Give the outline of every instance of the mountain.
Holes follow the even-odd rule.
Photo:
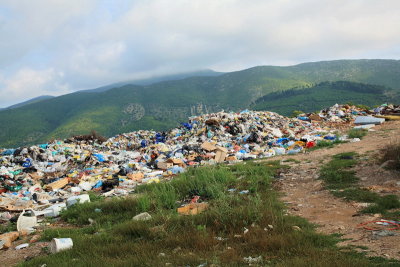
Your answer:
[[[400,102],[400,91],[395,91],[384,86],[350,82],[344,81],[339,81],[335,82],[323,82],[307,88],[295,88],[284,91],[270,93],[258,99],[251,105],[251,109],[258,110],[268,110],[277,112],[288,117],[295,110],[306,112],[313,112],[333,105],[337,103],[351,103],[367,105],[371,107],[377,105],[387,102]]]
[[[44,96],[39,96],[28,100],[23,102],[12,105],[3,109],[12,109],[21,107],[27,105],[39,102],[43,100],[45,100],[49,99],[54,98],[54,96],[46,95],[42,95]]]
[[[307,63],[288,67],[262,66],[215,76],[192,77],[176,80],[165,81],[146,85],[126,85],[100,92],[78,92],[61,96],[9,110],[0,110],[0,124],[3,128],[0,132],[0,146],[7,147],[43,142],[52,138],[62,138],[77,134],[86,133],[93,129],[104,135],[109,136],[119,133],[142,129],[164,130],[174,126],[186,120],[188,116],[218,111],[222,109],[236,111],[253,106],[259,98],[269,94],[295,88],[300,91],[322,82],[347,81],[372,84],[385,86],[385,90],[396,93],[400,91],[400,60],[340,60],[323,62]],[[352,100],[353,93],[342,89],[343,101],[347,93]],[[311,103],[313,100],[302,99]],[[388,95],[388,99],[396,100]]]
[[[198,71],[181,73],[168,75],[158,76],[153,77],[145,79],[141,79],[128,81],[115,83],[97,88],[94,89],[80,90],[80,92],[103,92],[113,88],[120,87],[131,84],[134,85],[148,85],[160,82],[166,81],[179,80],[184,79],[190,77],[216,76],[223,74],[222,72],[218,72],[211,70],[205,69],[207,70],[202,70]]]

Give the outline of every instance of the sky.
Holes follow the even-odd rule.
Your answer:
[[[305,62],[325,60],[371,58],[400,59],[400,0],[394,0],[184,0],[0,0],[0,107],[4,107],[41,95],[60,95],[84,89],[90,89],[118,82],[155,76],[207,69],[226,72],[243,69],[259,65],[291,65]]]

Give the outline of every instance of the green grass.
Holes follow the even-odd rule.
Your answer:
[[[301,161],[291,158],[286,158],[288,159],[284,159],[282,162],[286,163],[287,162],[301,163]]]
[[[6,223],[0,224],[0,234],[7,233],[7,232],[16,231],[17,229],[16,224],[14,223],[8,222]]]
[[[348,137],[351,138],[357,138],[362,139],[366,134],[367,136],[368,130],[364,129],[363,129],[350,129],[348,132]]]
[[[334,146],[339,144],[346,143],[346,141],[342,141],[338,139],[336,139],[333,141],[322,140],[317,142],[316,146],[313,147],[308,149],[308,151],[312,151],[320,149],[329,148],[335,147]]]
[[[55,237],[71,237],[75,243],[73,249],[55,254],[39,257],[20,264],[20,266],[40,266],[44,264],[48,266],[164,266],[169,263],[173,266],[198,266],[202,264],[224,266],[247,266],[243,258],[261,256],[262,260],[258,264],[262,266],[369,266],[388,265],[395,262],[381,258],[369,258],[348,248],[340,248],[335,245],[340,239],[335,235],[328,236],[316,233],[314,226],[301,217],[286,215],[285,207],[278,199],[278,195],[271,187],[274,177],[279,169],[286,168],[275,161],[268,162],[193,168],[166,183],[144,185],[137,188],[138,193],[129,198],[104,200],[100,199],[90,203],[78,204],[63,212],[62,218],[77,227],[44,230],[43,240],[49,240]],[[199,195],[201,201],[207,201],[210,205],[209,209],[200,214],[192,216],[182,216],[177,214],[176,209],[181,203],[189,200],[195,195]],[[131,217],[143,211],[147,211],[153,216],[149,221],[132,221]],[[89,226],[88,218],[92,219],[96,222]],[[239,194],[243,190],[250,190],[245,194]],[[299,232],[293,226],[301,227]],[[247,234],[243,234],[245,229],[249,230]]]
[[[382,196],[376,193],[359,187],[358,184],[359,180],[356,176],[354,171],[351,168],[357,164],[357,153],[352,152],[338,154],[333,156],[331,161],[323,166],[320,171],[320,177],[324,182],[325,188],[329,189],[333,195],[349,200],[361,202],[372,203],[369,207],[363,209],[362,213],[381,213],[385,218],[399,220],[400,218],[400,212],[393,210],[400,208],[400,202],[398,197],[394,195],[388,195]]]

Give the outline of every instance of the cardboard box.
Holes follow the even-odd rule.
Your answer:
[[[56,181],[45,186],[46,190],[52,191],[60,189],[64,187],[69,183],[69,179],[67,178],[63,178]]]
[[[135,173],[131,173],[127,174],[127,177],[132,180],[136,181],[140,181],[144,178],[144,174],[142,172],[139,172]]]
[[[223,147],[217,146],[216,149],[215,161],[220,163],[224,161],[227,155],[228,151],[227,149]]]
[[[213,144],[215,143],[205,142],[201,145],[201,147],[202,149],[210,152],[215,150],[218,148]]]
[[[162,161],[164,162],[158,162],[157,164],[157,168],[162,170],[166,170],[173,167],[173,163],[166,161]]]
[[[169,159],[165,162],[170,163],[173,165],[178,165],[179,167],[183,167],[183,169],[186,165],[181,159],[177,159],[171,158]]]

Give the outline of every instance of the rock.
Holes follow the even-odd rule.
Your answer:
[[[292,226],[292,229],[296,231],[301,231],[301,228],[298,226]]]
[[[152,219],[152,217],[149,213],[145,212],[141,213],[133,217],[132,220],[137,221],[146,221]]]

